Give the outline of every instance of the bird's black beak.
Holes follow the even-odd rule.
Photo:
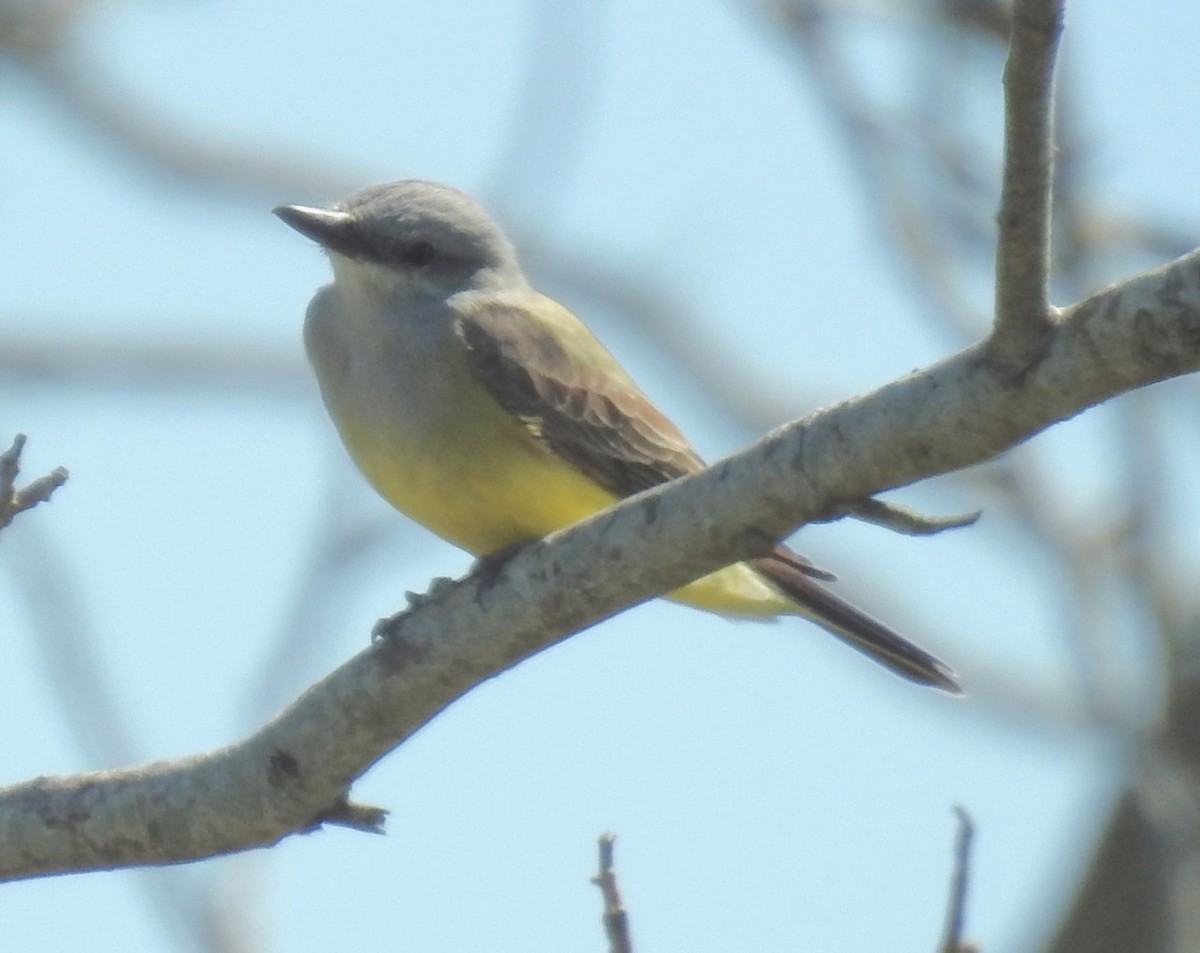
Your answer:
[[[353,217],[347,212],[296,205],[283,205],[274,209],[273,213],[284,222],[299,232],[327,249],[353,257],[358,244],[353,233]]]

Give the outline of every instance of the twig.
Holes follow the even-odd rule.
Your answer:
[[[14,487],[20,468],[20,457],[27,439],[24,434],[17,434],[8,450],[0,455],[0,528],[6,527],[17,514],[49,500],[54,491],[64,484],[68,477],[68,471],[62,467],[56,468],[47,475],[37,478],[19,491]]]
[[[955,805],[954,810],[958,823],[958,834],[955,847],[955,862],[945,929],[938,953],[971,953],[979,949],[976,944],[963,942],[962,937],[964,926],[966,901],[969,883],[970,852],[974,831],[972,818],[964,808]]]
[[[1048,298],[1050,218],[1053,166],[1053,69],[1063,15],[1061,0],[1016,0],[1009,53],[1004,75],[1005,97],[1005,156],[997,240],[995,322],[988,349],[990,359],[1010,374],[1019,373],[1042,354],[1050,339],[1053,317]]]
[[[942,517],[927,516],[901,504],[885,501],[875,498],[865,498],[849,502],[840,508],[839,516],[848,515],[867,523],[888,529],[897,533],[913,536],[924,536],[933,535],[949,530],[967,527],[975,524],[983,513],[978,510],[968,513]]]
[[[597,876],[592,878],[592,882],[600,887],[604,900],[604,912],[602,920],[609,943],[610,953],[631,953],[633,949],[629,932],[628,914],[623,904],[614,868],[613,859],[615,835],[611,833],[604,833],[599,839],[600,870]]]

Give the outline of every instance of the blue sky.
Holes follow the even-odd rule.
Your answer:
[[[0,83],[3,249],[0,259],[0,343],[111,342],[134,364],[143,348],[182,347],[182,368],[145,384],[113,382],[114,353],[89,383],[23,374],[0,380],[0,437],[28,432],[27,474],[67,465],[73,477],[53,502],[6,530],[0,558],[0,732],[3,781],[187,754],[238,739],[318,675],[365,646],[371,623],[437,575],[460,575],[470,561],[375,500],[345,460],[303,364],[299,333],[304,304],[329,271],[320,253],[268,214],[278,202],[324,202],[366,183],[409,176],[443,180],[479,194],[515,234],[662,292],[681,304],[680,340],[712,340],[731,381],[796,416],[939,359],[951,346],[890,254],[843,146],[786,48],[737,4],[610,1],[567,13],[551,4],[264,3],[102,4],[82,18],[69,57],[155,129],[320,171],[331,191],[281,184],[230,197],[163,175],[71,118],[29,77],[9,64]],[[133,952],[197,947],[175,913],[162,913],[162,890],[214,896],[257,949],[601,949],[594,839],[611,829],[635,940],[642,949],[930,949],[941,929],[954,832],[952,804],[967,806],[978,823],[969,933],[997,952],[1034,942],[1065,901],[1124,766],[1118,741],[924,693],[890,678],[802,622],[754,627],[655,602],[622,615],[493,681],[455,705],[361,780],[355,796],[393,810],[385,839],[329,830],[260,853],[156,873],[120,872],[10,885],[0,891],[0,923],[12,949],[59,951],[105,945]],[[977,528],[920,541],[847,522],[803,530],[799,548],[840,573],[844,590],[972,675],[998,672],[1069,704],[1077,689],[1061,570],[1033,548],[998,499],[946,478],[896,496],[935,514],[985,508]],[[1062,56],[1091,153],[1083,186],[1101,206],[1145,213],[1187,231],[1200,217],[1194,136],[1196,9],[1118,3],[1070,9]],[[655,399],[712,459],[756,437],[637,327],[564,281],[550,256],[529,255],[530,272],[589,321]],[[1107,408],[1055,429],[1030,448],[1073,524],[1097,518],[1119,487]],[[62,666],[89,652],[125,723],[90,712],[91,727],[132,739],[86,745],[64,711]],[[850,39],[873,88],[891,102],[919,74],[916,51],[867,22]],[[1136,609],[1113,603],[1129,718],[1145,717],[1158,688]],[[973,135],[996,155],[1002,58],[977,47],[976,81],[964,90]],[[375,547],[341,571],[305,575],[331,525],[385,529]],[[267,381],[188,371],[213,354],[273,372]],[[270,663],[296,611],[305,621],[283,667]],[[1194,466],[1195,437],[1180,437],[1170,471]],[[1179,547],[1194,547],[1195,506],[1181,508]]]

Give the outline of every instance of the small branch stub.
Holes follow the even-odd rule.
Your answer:
[[[905,535],[914,536],[930,536],[949,530],[971,526],[981,517],[981,511],[942,517],[929,516],[895,503],[869,497],[846,503],[841,514]]]
[[[615,835],[611,833],[604,833],[599,839],[599,874],[591,879],[601,890],[604,901],[604,911],[602,920],[609,943],[610,953],[632,953],[633,949],[629,932],[628,915],[623,905],[613,863]]]
[[[15,486],[20,469],[20,457],[26,442],[25,434],[17,434],[9,449],[0,454],[0,529],[6,527],[20,513],[48,500],[55,491],[67,481],[68,473],[66,469],[59,467],[47,474],[34,480],[19,491]]]
[[[386,819],[390,812],[385,809],[350,801],[347,797],[341,797],[326,811],[321,813],[314,823],[314,828],[324,824],[332,824],[361,832],[382,835],[386,833]]]

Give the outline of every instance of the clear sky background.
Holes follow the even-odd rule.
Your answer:
[[[269,214],[278,202],[325,203],[369,182],[420,176],[475,192],[516,235],[535,280],[578,311],[710,459],[739,448],[770,424],[880,385],[956,348],[879,232],[877,210],[806,71],[755,10],[732,2],[448,3],[192,0],[98,4],[81,16],[64,51],[90,94],[143,117],[151,132],[294,167],[235,194],[165,173],[78,119],[12,58],[0,64],[0,351],[0,440],[28,432],[27,475],[67,465],[72,478],[49,505],[17,519],[0,544],[0,782],[184,755],[240,739],[314,679],[366,645],[371,624],[438,575],[461,575],[470,560],[386,508],[346,463],[303,362],[299,330],[306,301],[329,272],[320,252]],[[896,680],[801,621],[755,627],[656,602],[618,616],[471,693],[363,777],[355,798],[392,810],[386,838],[329,829],[260,853],[164,871],[91,874],[0,887],[0,947],[13,950],[601,950],[595,837],[612,829],[635,941],[642,950],[932,950],[942,927],[957,803],[978,823],[968,931],[991,951],[1028,949],[1063,910],[1123,772],[1120,738],[1037,718],[1010,702],[948,699]],[[936,515],[984,508],[978,527],[921,541],[849,522],[803,530],[799,548],[840,573],[842,589],[956,665],[966,684],[1007,682],[1071,710],[1079,691],[1069,612],[1055,594],[1067,581],[980,484],[942,479],[895,496]],[[1088,158],[1076,184],[1104,208],[1134,211],[1192,234],[1200,220],[1195,4],[1115,3],[1071,6],[1062,59]],[[1087,524],[1119,490],[1105,408],[1040,436],[1030,448],[1070,523]],[[861,73],[885,103],[899,102],[940,67],[924,59],[917,29],[882,9],[844,37]],[[565,264],[592,263],[600,286],[637,287],[680,306],[670,336],[710,357],[721,379],[697,380],[631,318],[569,278]],[[1003,53],[976,40],[960,50],[977,82],[948,88],[996,178]],[[1119,723],[1131,731],[1153,711],[1159,684],[1137,609],[1116,602]],[[312,570],[332,528],[373,533],[371,545],[343,568]],[[82,345],[85,359],[72,374],[46,373],[28,355]],[[758,431],[732,414],[723,387],[773,409]],[[1180,499],[1178,545],[1194,566],[1196,507]],[[1195,428],[1179,437],[1168,472],[1195,473]],[[200,941],[206,903],[243,946]],[[179,362],[164,372],[145,363],[163,348],[178,348]],[[87,687],[92,676],[114,700],[111,714]],[[1096,284],[1129,271],[1096,269]]]

